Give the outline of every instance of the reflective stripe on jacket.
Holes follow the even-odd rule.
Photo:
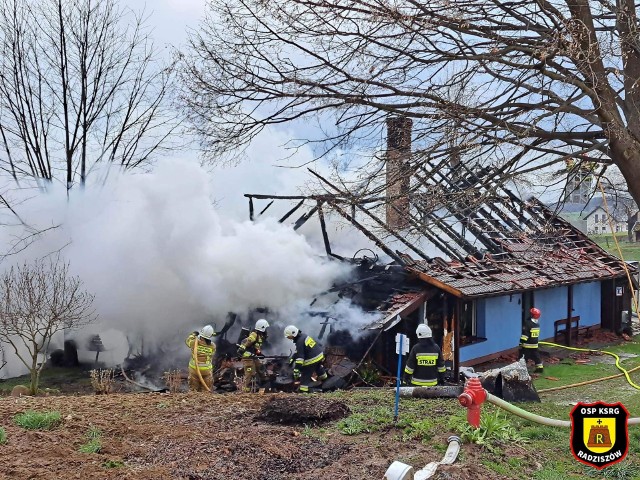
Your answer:
[[[412,376],[411,381],[412,384],[422,386],[432,386],[437,385],[439,373],[444,373],[446,369],[440,348],[431,337],[426,339],[419,339],[417,344],[411,350],[404,371],[407,374]]]
[[[295,340],[296,349],[295,358],[295,366],[298,368],[302,366],[306,366],[315,364],[324,360],[324,355],[322,345],[309,336],[299,333],[298,337]]]
[[[243,353],[243,357],[250,357],[257,354],[257,351],[261,350],[262,345],[265,339],[263,334],[255,330],[253,330],[241,343],[241,348],[245,348],[245,352]]]
[[[540,331],[539,323],[528,317],[523,324],[522,334],[520,339],[520,343],[523,348],[538,348],[538,343]]]
[[[197,366],[200,371],[208,371],[212,370],[212,358],[216,350],[216,345],[212,342],[207,343],[206,340],[197,338],[197,335],[192,333],[185,341],[186,345],[191,349],[191,358],[189,363],[189,367],[195,370],[196,369],[196,365],[193,353],[194,342],[198,341],[197,352]]]

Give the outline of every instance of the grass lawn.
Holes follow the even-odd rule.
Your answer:
[[[88,369],[72,368],[45,367],[40,374],[39,390],[52,389],[54,393],[59,392],[65,384],[72,385],[75,389],[82,385],[89,387],[91,382],[88,373]],[[20,385],[29,386],[30,382],[29,374],[23,376],[7,379],[0,380],[0,395],[8,395],[16,385]]]
[[[622,254],[622,258],[626,261],[640,261],[640,243],[633,242],[629,244],[626,232],[617,233],[616,235]],[[591,235],[590,238],[597,243],[597,244],[608,252],[620,258],[620,254],[613,239],[612,235],[608,235]]]
[[[331,430],[348,435],[355,435],[389,428],[389,441],[403,441],[417,439],[429,444],[437,433],[459,434],[467,444],[476,443],[483,447],[481,457],[473,459],[494,472],[497,478],[532,480],[578,480],[591,478],[640,479],[640,426],[629,426],[629,453],[626,459],[601,471],[583,465],[573,458],[570,448],[570,429],[550,427],[527,421],[486,403],[482,408],[483,425],[477,432],[466,424],[466,409],[460,407],[456,399],[401,399],[400,419],[397,425],[393,424],[394,393],[388,391],[353,391],[328,394],[348,403],[352,411],[351,416],[323,430],[324,435]],[[623,376],[611,380],[540,394],[541,403],[523,403],[516,406],[546,417],[568,420],[571,409],[578,401],[589,402],[602,401],[608,403],[622,402],[632,417],[640,417],[640,392],[629,384]],[[621,373],[613,363],[604,363],[605,356],[593,355],[593,364],[577,364],[570,357],[557,364],[546,365],[544,375],[533,381],[538,391],[557,386],[572,384]],[[629,370],[640,365],[640,335],[633,341],[605,349],[617,354],[638,355],[621,359],[621,365]],[[631,380],[640,385],[640,370],[631,373]],[[396,459],[420,468],[415,459]],[[439,441],[434,441],[433,448],[444,451],[445,446]],[[459,457],[465,462],[465,444]]]

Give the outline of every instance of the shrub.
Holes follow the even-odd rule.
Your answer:
[[[117,460],[106,460],[102,465],[103,467],[107,469],[114,468],[119,468],[125,466],[124,462]]]
[[[45,412],[27,411],[28,412],[21,413],[14,416],[14,422],[19,426],[26,429],[35,430],[51,430],[61,423],[61,414],[56,411]]]
[[[177,393],[181,391],[182,386],[183,382],[182,373],[180,370],[170,370],[163,373],[163,378],[167,387],[171,393]]]
[[[472,443],[480,445],[492,452],[499,445],[510,443],[525,443],[529,440],[521,435],[518,431],[500,411],[495,411],[494,413],[486,414],[481,417],[480,427],[476,429],[467,423],[457,425],[463,440]]]
[[[377,386],[381,384],[381,374],[379,369],[374,366],[371,362],[365,362],[359,369],[357,372],[360,377],[365,384]]]
[[[91,384],[96,394],[108,394],[112,392],[115,381],[114,376],[114,371],[111,369],[95,369],[90,371]]]
[[[0,427],[0,445],[5,444],[7,441],[7,437],[5,429],[2,427]]]

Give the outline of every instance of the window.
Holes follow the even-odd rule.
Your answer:
[[[476,302],[474,301],[470,301],[468,302],[463,302],[461,310],[461,320],[460,341],[461,345],[467,345],[484,341],[487,339],[482,336],[484,333],[484,325],[478,325]]]
[[[463,336],[475,336],[477,332],[476,315],[474,302],[464,302],[462,306],[462,313],[461,332]]]
[[[599,221],[599,215],[597,214],[596,213],[594,219],[595,223],[598,223]]]
[[[620,232],[621,231],[621,227],[620,224],[617,224],[616,227],[616,232]]]
[[[596,224],[596,226],[594,226],[594,233],[597,233],[595,234],[599,233],[599,228]]]

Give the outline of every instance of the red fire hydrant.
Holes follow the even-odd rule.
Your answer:
[[[478,429],[480,425],[481,405],[487,399],[487,392],[482,386],[480,381],[476,376],[467,380],[463,393],[458,398],[460,404],[468,409],[467,415],[467,419],[470,425],[471,425]]]

